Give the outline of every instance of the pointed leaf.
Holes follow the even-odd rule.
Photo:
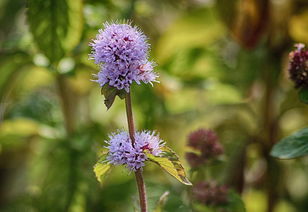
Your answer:
[[[115,98],[117,94],[117,89],[106,84],[106,85],[103,86],[101,90],[101,94],[104,95],[105,98],[104,103],[106,106],[108,110],[112,105],[114,102]]]
[[[108,152],[106,151],[104,151],[101,155],[97,163],[95,164],[93,169],[97,179],[101,184],[103,180],[103,179],[107,173],[110,169],[111,168],[111,164],[106,160]]]
[[[275,144],[271,152],[271,155],[278,158],[283,159],[290,159],[303,156],[308,155],[308,128],[304,128],[289,136],[281,140],[279,143]]]
[[[124,99],[126,95],[126,91],[124,90],[118,90],[118,89],[107,84],[105,84],[101,89],[101,93],[105,98],[104,103],[108,109],[112,106],[117,95],[119,98]]]
[[[155,156],[149,153],[148,152],[147,156],[151,161],[156,163],[157,164],[166,171],[172,176],[174,177],[182,183],[186,185],[192,185],[190,181],[187,179],[184,168],[183,167],[179,160],[179,158],[175,152],[171,149],[170,148],[165,146],[161,148],[163,152],[162,152],[161,156]]]

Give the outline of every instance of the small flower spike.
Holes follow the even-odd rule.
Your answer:
[[[296,50],[292,51],[289,55],[290,60],[289,65],[289,72],[291,80],[295,83],[295,88],[308,88],[308,50],[305,46],[304,44],[295,44]]]
[[[109,152],[107,158],[110,163],[114,165],[124,165],[131,171],[136,171],[144,166],[144,162],[149,158],[145,155],[149,153],[155,156],[159,156],[162,152],[160,148],[164,146],[164,142],[154,132],[148,131],[135,132],[135,142],[133,146],[128,133],[120,130],[120,132],[110,135],[108,141],[105,141],[108,145]]]
[[[147,83],[157,82],[158,75],[153,71],[154,64],[150,61],[148,59],[149,44],[147,42],[147,37],[136,27],[134,27],[129,24],[114,24],[104,23],[104,30],[100,29],[99,33],[96,37],[90,44],[92,51],[90,58],[95,60],[95,63],[100,65],[101,69],[96,76],[98,80],[93,80],[99,83],[102,88],[106,84],[112,87],[129,92],[130,86],[133,82],[140,84],[140,82]]]
[[[186,158],[191,167],[194,168],[199,166],[203,164],[207,161],[216,157],[222,154],[223,152],[223,148],[219,141],[218,137],[214,131],[205,129],[200,129],[191,133],[188,137],[188,139],[187,146],[200,153],[198,154],[194,152],[187,152],[186,154]]]

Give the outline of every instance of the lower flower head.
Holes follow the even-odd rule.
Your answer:
[[[116,165],[125,165],[128,169],[132,171],[136,171],[145,165],[143,164],[147,159],[146,153],[149,153],[155,156],[159,156],[161,152],[160,148],[165,144],[154,132],[148,131],[135,132],[135,141],[133,145],[128,133],[124,131],[120,131],[120,132],[110,135],[108,141],[105,141],[108,145],[109,152],[107,158],[110,163]]]
[[[308,87],[308,49],[304,47],[306,46],[303,44],[296,44],[297,49],[291,52],[289,55],[290,60],[289,65],[289,72],[291,80],[295,83],[295,87],[297,88]]]

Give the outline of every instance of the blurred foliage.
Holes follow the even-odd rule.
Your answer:
[[[303,212],[308,210],[307,157],[289,161],[280,161],[269,157],[271,147],[281,138],[307,126],[308,109],[299,100],[287,73],[288,53],[295,42],[307,42],[308,4],[306,0],[143,0],[83,0],[27,0],[1,0],[0,6],[0,211],[93,211],[122,212],[133,211],[137,206],[136,186],[132,175],[119,168],[113,170],[102,186],[98,183],[92,170],[99,150],[110,132],[126,125],[124,102],[116,98],[112,107],[107,113],[98,84],[89,81],[99,68],[87,59],[90,52],[88,45],[104,22],[129,18],[148,35],[152,50],[151,59],[157,63],[156,71],[160,74],[160,83],[152,86],[133,87],[132,99],[137,129],[156,129],[168,145],[177,151],[183,163],[187,135],[196,128],[204,127],[216,130],[225,149],[224,165],[207,167],[209,175],[218,176],[216,180],[227,184],[242,196],[248,212]],[[157,203],[161,205],[159,210],[169,212],[185,212],[192,211],[188,188],[179,184],[176,180],[160,171],[160,167],[148,164],[144,171],[147,188],[150,210],[158,209]],[[166,190],[170,193],[164,205],[160,203],[159,198]]]

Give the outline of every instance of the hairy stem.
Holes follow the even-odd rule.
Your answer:
[[[140,206],[141,212],[147,212],[147,206],[146,193],[145,186],[143,178],[141,169],[140,169],[135,172],[135,174],[136,180],[139,194]],[[135,135],[134,123],[132,110],[131,99],[130,93],[127,93],[125,99],[126,110],[128,125],[129,133],[132,143],[133,147],[135,143],[134,133]]]
[[[125,98],[126,112],[128,124],[130,138],[131,138],[132,143],[133,147],[135,143],[135,139],[134,136],[135,132],[133,116],[132,110],[131,99],[130,93],[127,93]]]
[[[147,202],[146,195],[145,184],[143,178],[141,169],[140,169],[135,172],[135,176],[137,184],[139,194],[140,206],[141,212],[147,212]]]

